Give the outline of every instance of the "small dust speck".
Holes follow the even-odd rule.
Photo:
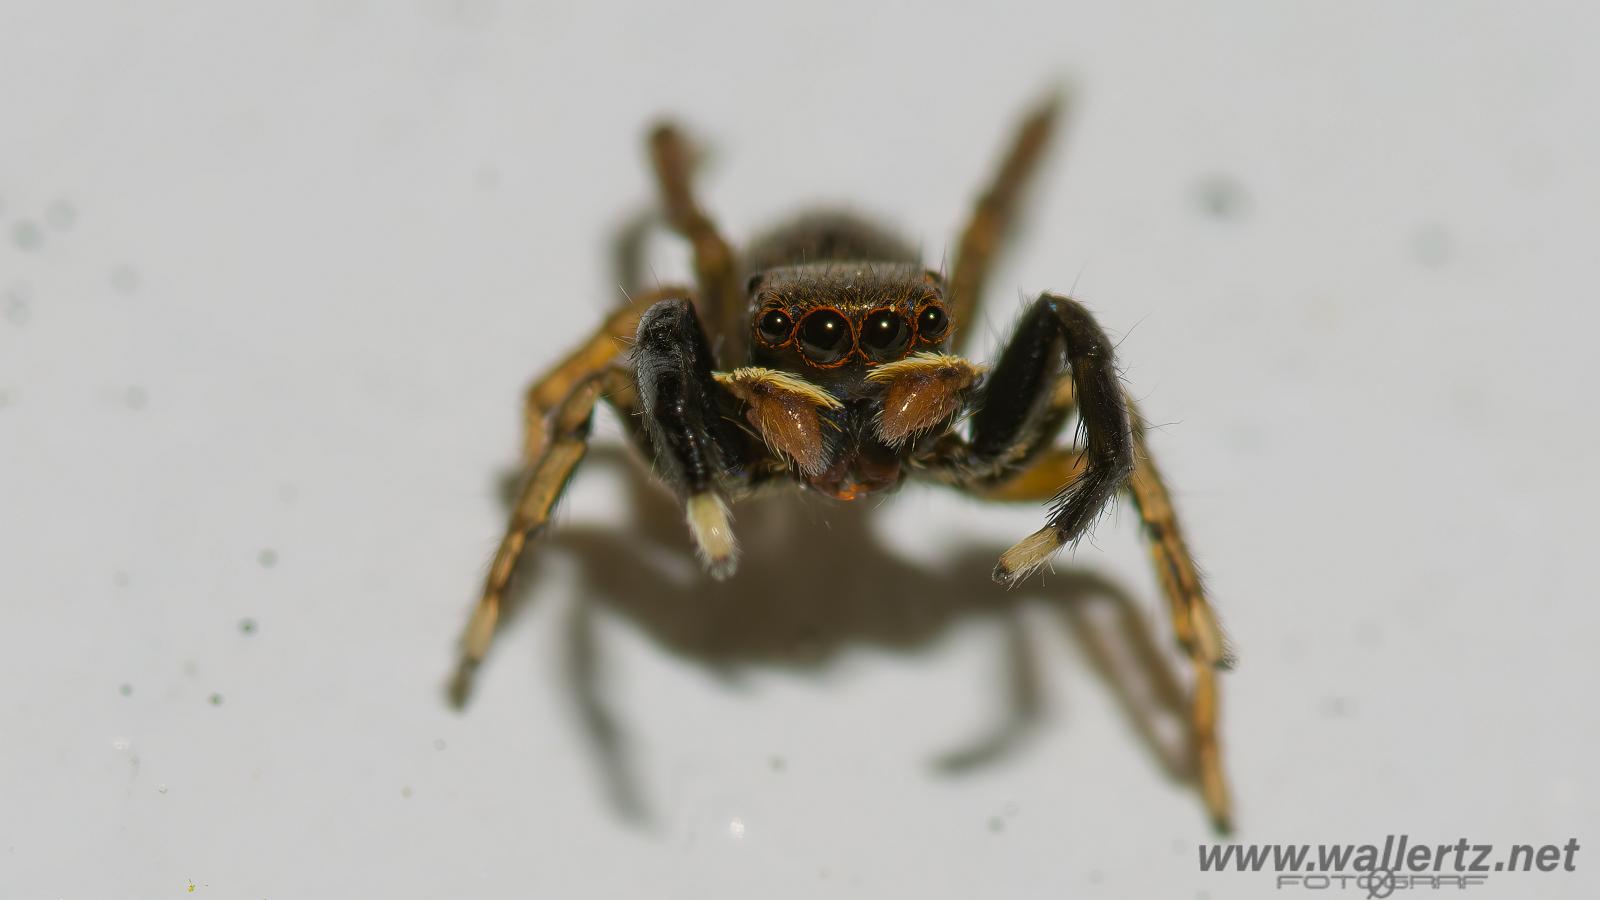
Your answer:
[[[785,771],[787,767],[787,763],[784,757],[777,755],[773,755],[769,760],[769,766],[771,770],[776,773],[781,773]]]
[[[134,293],[139,289],[141,282],[141,276],[137,269],[128,265],[119,265],[112,268],[109,278],[112,288],[119,293],[126,294]]]
[[[31,320],[32,314],[31,302],[34,294],[32,283],[25,281],[17,281],[6,288],[4,296],[5,302],[5,315],[8,321],[17,326],[24,326]]]
[[[210,695],[209,700],[210,704],[214,706],[220,706],[223,702],[223,696],[219,693],[214,693]]]
[[[112,580],[113,585],[119,588],[127,587],[131,582],[129,574],[123,571],[117,571],[113,573]]]
[[[61,230],[68,230],[76,223],[78,216],[75,206],[68,201],[63,199],[55,202],[47,211],[45,215],[45,220],[51,227]]]
[[[1319,703],[1319,713],[1326,718],[1340,718],[1349,714],[1349,703],[1344,697],[1326,697]]]
[[[1005,828],[1005,821],[999,817],[991,817],[988,821],[988,827],[991,833],[1001,833]]]
[[[30,220],[21,220],[12,228],[12,238],[17,247],[25,251],[30,251],[36,249],[43,243],[44,233],[38,224]]]
[[[132,696],[133,688],[131,684],[123,683],[119,688],[119,692],[121,696],[126,697]]]
[[[120,752],[128,750],[131,746],[131,741],[126,737],[122,736],[118,736],[112,739],[111,745],[113,749]]]
[[[409,799],[412,795],[412,789],[408,786],[404,786],[401,790],[401,797]]]
[[[123,402],[130,410],[143,410],[148,404],[148,394],[144,388],[139,386],[130,386],[124,391]]]
[[[164,783],[159,783],[156,787],[158,793],[162,794],[166,794],[168,791],[168,786]]]
[[[1435,223],[1420,226],[1413,234],[1410,241],[1410,246],[1413,257],[1422,264],[1431,268],[1439,268],[1448,263],[1454,255],[1455,241],[1450,231],[1443,226]]]
[[[447,744],[445,740],[441,738],[433,740],[433,748],[438,751],[442,751],[447,748]]]
[[[255,634],[258,628],[257,622],[251,618],[240,619],[239,626],[240,631],[246,636]]]
[[[1103,873],[1099,870],[1091,870],[1088,874],[1088,879],[1091,884],[1098,884],[1102,882],[1104,877]]]
[[[278,555],[276,551],[270,548],[264,548],[258,554],[258,563],[264,568],[272,568],[278,563]]]
[[[1195,201],[1202,212],[1214,219],[1225,221],[1238,221],[1248,214],[1250,201],[1247,191],[1239,181],[1229,176],[1216,174],[1201,179],[1195,189]]]

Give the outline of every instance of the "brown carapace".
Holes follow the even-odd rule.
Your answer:
[[[948,485],[987,499],[1048,501],[1047,523],[1000,556],[993,578],[1012,586],[1040,569],[1057,550],[1083,537],[1113,498],[1124,494],[1137,509],[1179,642],[1191,663],[1190,729],[1201,793],[1218,828],[1228,827],[1229,803],[1217,740],[1217,671],[1231,661],[1136,413],[1117,376],[1112,343],[1085,307],[1067,296],[1043,293],[1024,312],[991,368],[959,356],[994,259],[1061,110],[1054,97],[1028,114],[961,236],[949,278],[927,267],[914,247],[850,213],[822,212],[801,217],[734,252],[696,201],[690,183],[692,153],[677,127],[662,124],[651,133],[650,146],[665,221],[692,247],[696,285],[644,292],[529,388],[526,405],[525,474],[518,499],[465,636],[461,684],[488,649],[510,579],[529,538],[540,532],[586,450],[593,409],[602,400],[617,410],[629,436],[683,502],[687,524],[708,573],[719,578],[733,573],[739,553],[727,505],[758,490],[788,483],[845,501],[895,488],[911,477]]]

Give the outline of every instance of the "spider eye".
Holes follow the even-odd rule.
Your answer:
[[[920,311],[917,318],[919,335],[924,339],[936,341],[942,338],[948,327],[948,319],[942,307],[937,305],[929,305]]]
[[[799,339],[801,350],[810,361],[819,365],[831,365],[844,358],[851,349],[852,337],[849,323],[839,312],[825,309],[810,314],[802,321],[799,331]]]
[[[793,321],[787,313],[780,309],[774,309],[765,313],[758,322],[758,333],[762,340],[769,344],[778,345],[786,342],[793,328]]]
[[[863,323],[860,341],[863,352],[871,359],[877,362],[885,362],[897,359],[902,355],[912,339],[912,327],[906,319],[892,310],[879,310],[869,315]]]

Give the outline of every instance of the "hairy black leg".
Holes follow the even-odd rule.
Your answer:
[[[1063,373],[1070,373],[1084,437],[1084,464],[1082,472],[1062,487],[1052,503],[1048,525],[1003,554],[994,578],[1003,583],[1015,583],[1040,567],[1057,548],[1082,536],[1133,470],[1133,439],[1128,412],[1115,368],[1112,345],[1086,308],[1070,298],[1046,293],[1026,313],[987,380],[972,418],[968,465],[998,475],[1020,464],[1050,436],[1044,432],[1052,417],[1052,399]]]
[[[725,412],[734,401],[713,378],[713,358],[693,304],[685,298],[656,302],[641,318],[632,355],[644,428],[655,451],[657,471],[685,502],[688,521],[704,564],[715,578],[730,576],[735,566],[737,551],[719,481],[742,474],[747,462],[747,440]]]

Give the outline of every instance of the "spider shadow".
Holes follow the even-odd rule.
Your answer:
[[[531,606],[539,587],[539,555],[559,553],[576,562],[575,599],[566,613],[563,667],[580,724],[597,764],[606,796],[620,817],[643,825],[651,818],[634,770],[626,729],[606,701],[604,656],[594,626],[602,614],[627,620],[657,645],[736,684],[741,669],[752,666],[816,672],[850,647],[865,645],[909,654],[923,649],[964,621],[991,621],[1003,649],[998,716],[985,732],[934,756],[933,768],[952,777],[998,764],[1020,749],[1046,715],[1036,642],[1022,615],[1030,605],[1051,610],[1092,670],[1108,688],[1140,742],[1166,778],[1193,787],[1195,767],[1186,693],[1174,663],[1130,594],[1109,579],[1076,567],[1061,568],[1047,580],[1007,591],[989,578],[1002,546],[976,546],[930,564],[913,563],[890,552],[874,531],[870,505],[830,503],[791,493],[749,500],[735,510],[744,551],[738,573],[722,583],[705,578],[699,570],[678,506],[620,446],[594,448],[589,463],[619,470],[626,480],[633,512],[620,527],[560,526],[529,549],[522,568],[531,575],[507,594],[503,627]],[[466,703],[472,671],[463,668],[451,689],[457,706]]]

